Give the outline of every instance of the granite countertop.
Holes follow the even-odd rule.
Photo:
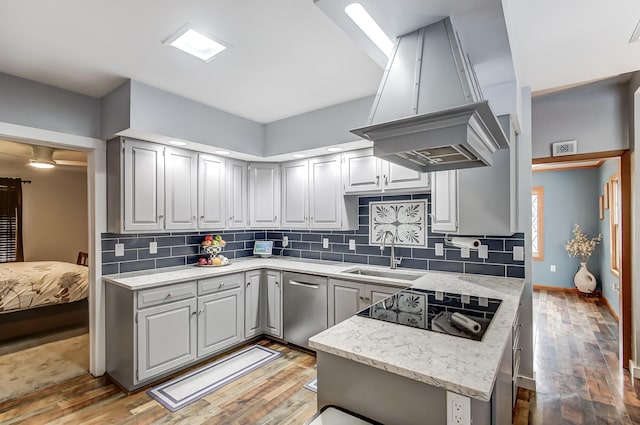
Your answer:
[[[104,281],[132,290],[137,290],[198,279],[265,268],[326,276],[333,278],[392,286],[400,289],[410,287],[474,296],[501,299],[502,303],[481,341],[475,341],[430,331],[357,316],[348,319],[310,338],[309,344],[313,349],[342,357],[480,400],[489,401],[504,349],[510,336],[524,286],[524,280],[520,279],[408,269],[400,269],[396,273],[423,274],[418,280],[411,281],[384,277],[356,275],[344,272],[355,267],[388,271],[388,268],[338,262],[291,259],[273,257],[240,259],[225,267],[198,267],[194,265],[103,276]]]

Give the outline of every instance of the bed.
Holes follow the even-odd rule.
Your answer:
[[[70,263],[49,261],[39,262],[16,262],[0,264],[0,340],[6,340],[71,326],[88,324],[87,298],[88,294],[88,267]]]

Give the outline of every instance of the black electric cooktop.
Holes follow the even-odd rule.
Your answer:
[[[410,288],[403,290],[357,313],[360,316],[443,333],[469,339],[480,341],[502,302],[498,299],[478,297],[452,293]]]

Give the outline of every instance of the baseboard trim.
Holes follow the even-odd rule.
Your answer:
[[[549,292],[559,292],[576,293],[578,292],[577,288],[571,288],[561,287],[551,286],[533,284],[533,290],[537,291],[541,291],[543,290]]]
[[[613,308],[608,301],[604,296],[605,295],[600,294],[600,298],[602,303],[609,311],[616,320],[618,322],[620,322],[620,319],[617,313]]]
[[[533,288],[534,291],[561,292],[566,293],[574,293],[581,294],[577,288],[572,288],[560,287],[541,285],[535,285],[534,283]],[[585,295],[588,297],[598,298],[602,303],[605,308],[610,312],[617,322],[621,322],[619,316],[608,301],[604,296],[600,290],[596,290],[593,294]]]
[[[535,371],[534,372],[534,377],[532,378],[519,375],[517,379],[517,386],[528,390],[534,391],[536,390]]]
[[[640,379],[640,366],[638,366],[632,359],[630,360],[629,361],[629,369],[631,376],[631,380],[634,386],[635,386],[635,381],[636,379]]]

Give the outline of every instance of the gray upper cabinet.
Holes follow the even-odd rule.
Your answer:
[[[198,159],[196,153],[189,151],[166,147],[165,154],[165,229],[172,230],[193,230],[197,228],[198,167]]]
[[[430,191],[429,173],[421,173],[381,159],[374,156],[372,149],[344,153],[342,166],[343,176],[343,194],[376,193],[390,191]]]
[[[165,173],[164,160],[164,146],[120,138],[109,140],[107,147],[107,188],[108,200],[107,205],[108,231],[115,232],[138,232],[162,230],[164,226],[164,177]]]
[[[285,163],[282,166],[282,227],[295,229],[308,227],[308,197],[309,193],[308,184],[308,160],[304,160]]]
[[[342,227],[344,200],[341,188],[341,155],[334,155],[315,158],[309,160],[309,227],[313,229],[338,228]]]
[[[198,158],[198,228],[202,230],[213,229],[221,229],[226,226],[227,208],[227,203],[226,172],[225,159],[210,155],[200,154]]]
[[[247,178],[248,174],[247,163],[236,160],[228,160],[227,165],[227,175],[228,179],[227,183],[227,201],[228,215],[227,228],[244,228],[249,225],[247,204],[248,200],[248,183]]]
[[[280,174],[280,165],[267,163],[251,163],[248,168],[249,172],[249,210],[250,226],[257,228],[276,228],[280,227],[280,211],[281,207],[280,196],[281,191]]]
[[[432,206],[432,211],[431,215],[433,232],[458,233],[458,195],[457,170],[442,171],[434,172],[432,178],[432,192],[431,196]]]

